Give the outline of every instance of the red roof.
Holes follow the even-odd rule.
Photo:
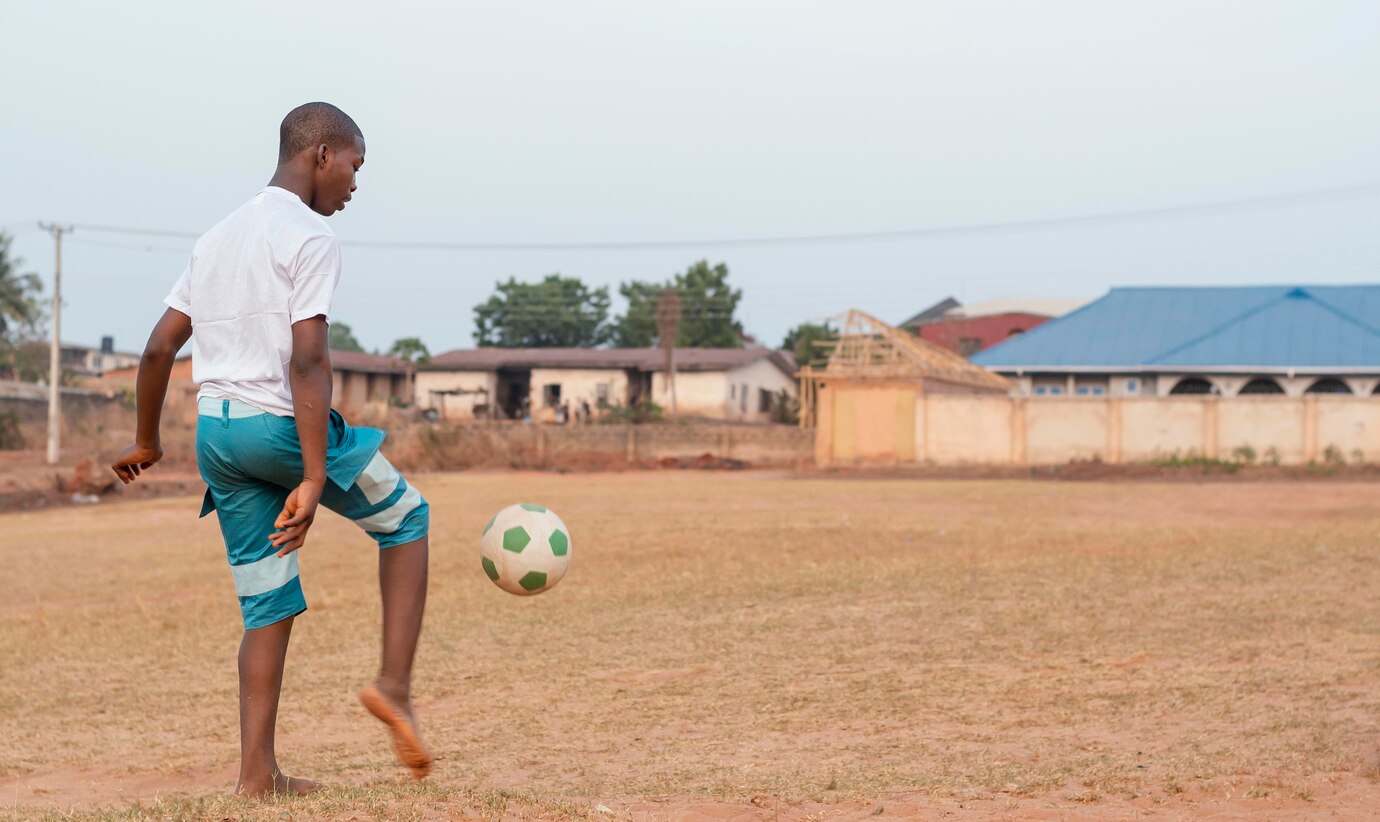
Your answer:
[[[357,352],[332,350],[330,354],[332,369],[338,371],[349,371],[371,373],[405,374],[407,369],[406,361],[394,357]]]

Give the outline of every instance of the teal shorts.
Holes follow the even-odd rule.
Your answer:
[[[288,495],[302,481],[303,465],[295,418],[274,415],[239,400],[201,398],[198,403],[197,452],[199,472],[208,486],[200,516],[216,510],[246,629],[267,626],[307,610],[299,579],[297,551],[279,558],[269,538]],[[386,434],[378,429],[350,427],[334,409],[330,413],[327,455],[327,481],[320,504],[355,522],[384,549],[416,540],[429,534],[429,504],[378,451]]]

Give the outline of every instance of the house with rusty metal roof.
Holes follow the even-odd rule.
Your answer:
[[[793,401],[797,391],[795,363],[788,352],[762,347],[737,348],[675,348],[668,362],[668,351],[655,348],[483,348],[453,350],[434,356],[417,371],[415,397],[418,406],[446,419],[533,419],[541,421],[576,418],[609,407],[632,407],[648,401],[676,415],[737,422],[769,422],[782,400]]]

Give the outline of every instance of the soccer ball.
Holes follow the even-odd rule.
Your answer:
[[[554,586],[564,575],[569,565],[571,542],[568,529],[556,514],[540,505],[525,503],[510,505],[497,513],[486,525],[481,538],[481,565],[488,578],[505,591],[523,596],[538,594]]]

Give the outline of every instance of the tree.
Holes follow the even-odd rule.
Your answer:
[[[821,357],[821,347],[814,344],[817,342],[830,341],[838,338],[838,331],[826,322],[822,324],[806,322],[796,326],[787,333],[780,348],[792,351],[797,365],[802,367]]]
[[[44,311],[39,299],[42,287],[38,276],[33,273],[20,273],[19,269],[23,266],[23,260],[12,256],[10,246],[12,239],[8,234],[0,231],[0,370],[13,374],[17,371],[16,353],[21,343],[35,332],[44,315]]]
[[[487,301],[474,307],[476,343],[481,347],[594,347],[609,342],[611,331],[608,322],[610,299],[608,287],[590,289],[578,278],[551,274],[538,283],[520,283],[514,278],[496,284],[496,291]]]
[[[23,259],[11,256],[10,245],[13,239],[4,232],[0,232],[0,336],[13,345],[19,335],[32,332],[44,314],[38,298],[42,288],[40,279],[33,273],[19,273],[19,268],[23,266]]]
[[[727,284],[728,268],[723,262],[712,267],[703,259],[691,265],[685,272],[677,274],[667,283],[630,282],[620,285],[620,294],[628,300],[628,309],[616,323],[614,336],[618,345],[626,347],[648,347],[657,342],[657,309],[663,291],[670,288],[677,292],[682,306],[681,320],[677,328],[675,346],[680,347],[743,347],[743,329],[734,316],[743,293]]]
[[[404,360],[410,363],[415,362],[422,364],[428,363],[430,357],[428,347],[417,337],[399,338],[394,342],[387,352],[389,356]]]
[[[389,355],[405,361],[407,365],[407,396],[415,398],[415,364],[426,364],[430,358],[429,352],[425,344],[418,337],[408,337],[395,340],[388,351]]]
[[[351,327],[341,322],[334,322],[329,325],[328,334],[328,345],[331,350],[364,353],[364,348],[354,336]]]

